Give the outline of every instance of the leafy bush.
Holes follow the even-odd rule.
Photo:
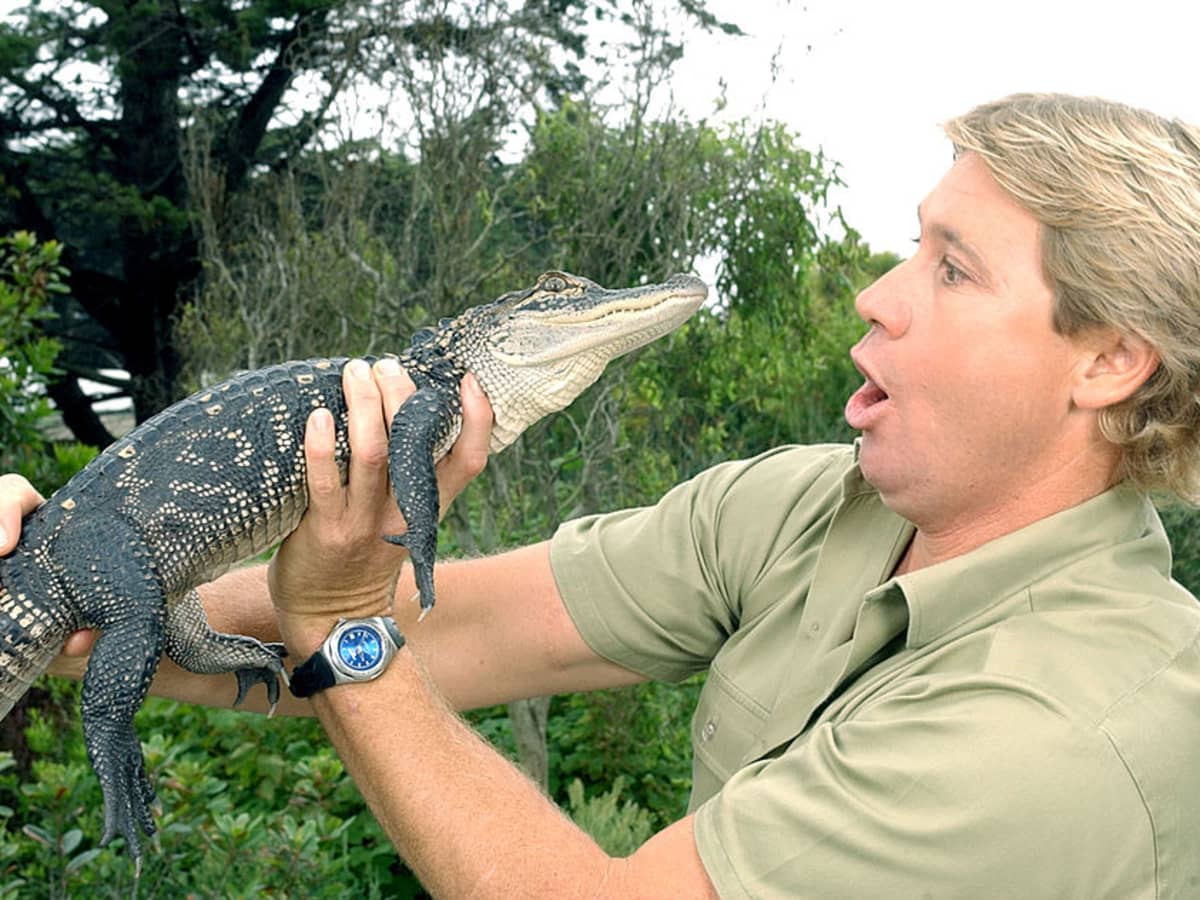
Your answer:
[[[0,237],[0,472],[19,472],[47,490],[61,485],[94,455],[95,450],[76,444],[52,444],[44,437],[43,424],[51,409],[45,390],[46,381],[57,372],[54,362],[62,346],[42,333],[42,325],[54,316],[50,296],[65,293],[66,270],[60,265],[61,245],[53,241],[41,243],[28,231]]]
[[[629,856],[654,834],[655,828],[650,813],[631,800],[620,803],[620,796],[626,784],[624,777],[619,777],[608,792],[587,799],[582,781],[576,778],[568,787],[568,810],[575,823],[594,838],[599,846],[610,855],[620,857]]]
[[[400,863],[314,720],[273,720],[228,710],[206,710],[152,698],[138,715],[137,728],[143,736],[148,770],[161,802],[156,840],[144,848],[140,879],[118,840],[111,851],[95,846],[102,829],[102,796],[86,756],[76,714],[35,712],[28,738],[37,755],[32,779],[17,779],[8,756],[0,753],[0,817],[7,827],[0,831],[0,884],[20,886],[19,897],[130,897],[135,890],[142,897],[214,896],[419,897],[421,887]]]
[[[1171,543],[1173,558],[1172,573],[1174,578],[1195,595],[1200,596],[1200,510],[1180,502],[1173,501],[1163,505],[1159,511]]]
[[[550,791],[564,805],[570,804],[569,784],[580,779],[590,798],[611,790],[620,782],[628,798],[646,812],[656,830],[684,815],[691,784],[690,720],[704,680],[698,677],[677,686],[649,683],[616,690],[566,695],[555,700],[548,728],[551,776]]]

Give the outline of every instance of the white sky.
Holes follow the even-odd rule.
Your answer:
[[[937,124],[973,105],[1021,90],[1050,90],[1110,97],[1200,124],[1200,4],[1182,0],[900,0],[706,0],[717,17],[738,23],[748,35],[739,39],[718,33],[691,35],[672,82],[676,102],[693,118],[712,117],[714,99],[724,83],[728,105],[723,117],[777,118],[798,131],[802,144],[838,162],[846,188],[833,197],[873,249],[909,254],[916,231],[915,207],[950,165],[950,147]],[[1,15],[27,0],[0,0]]]
[[[837,196],[848,220],[875,250],[891,250],[907,257],[916,231],[915,208],[950,164],[950,147],[937,124],[982,102],[1020,91],[1059,91],[1108,97],[1200,124],[1200,8],[1187,0],[1012,0],[984,3],[954,0],[709,0],[714,12],[741,25],[750,37],[698,36],[691,39],[673,82],[677,103],[694,116],[710,115],[720,79],[725,81],[732,116],[767,116],[788,123],[809,149],[823,148],[827,156],[839,162],[847,188]],[[777,52],[778,78],[771,84],[770,62]]]

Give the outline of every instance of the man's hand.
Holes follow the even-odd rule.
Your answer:
[[[14,549],[20,537],[22,519],[36,509],[45,499],[24,477],[11,473],[0,476],[0,556],[6,555]],[[78,677],[82,675],[83,665],[79,658],[87,656],[97,634],[89,630],[79,630],[69,636],[61,654],[48,669],[54,674]]]
[[[388,487],[388,423],[403,401],[415,391],[412,382],[393,359],[376,363],[373,379],[366,363],[357,359],[346,366],[343,382],[349,412],[348,425],[351,450],[348,478],[344,485],[334,458],[334,430],[332,417],[327,410],[315,410],[308,420],[305,441],[309,502],[301,525],[285,541],[270,566],[269,585],[285,641],[296,656],[311,652],[329,632],[335,618],[390,614],[398,574],[406,552],[382,540],[384,534],[404,532],[405,526]],[[486,464],[491,421],[491,408],[471,374],[463,380],[463,431],[454,447],[438,467],[439,494],[444,508]]]
[[[20,535],[22,518],[31,513],[43,502],[44,498],[24,477],[14,474],[0,475],[0,556],[8,554],[15,547]]]

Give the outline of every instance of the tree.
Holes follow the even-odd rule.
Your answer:
[[[97,371],[103,367],[124,368],[139,421],[181,396],[181,360],[172,335],[181,306],[200,284],[199,240],[193,226],[194,202],[182,161],[186,145],[201,146],[222,203],[233,203],[263,171],[285,171],[302,153],[343,124],[337,104],[367,81],[388,98],[465,87],[483,99],[479,113],[511,124],[515,108],[540,98],[547,103],[582,84],[590,50],[586,25],[594,19],[657,38],[665,59],[679,52],[648,14],[649,3],[612,0],[476,0],[251,0],[237,5],[217,0],[65,1],[45,6],[34,0],[0,26],[0,178],[0,231],[21,228],[63,243],[71,299],[61,304],[54,331],[64,348],[60,363],[67,377],[52,383],[51,394],[72,431],[83,441],[104,446],[111,438],[76,385],[80,375],[111,381]],[[698,0],[678,0],[680,10],[706,27],[722,26]],[[376,112],[393,116],[406,105],[384,101]]]
[[[4,471],[15,471],[34,478],[46,457],[46,440],[40,425],[50,411],[44,392],[47,380],[53,375],[55,358],[61,348],[57,342],[42,335],[39,326],[53,316],[49,298],[65,290],[63,283],[65,271],[59,263],[62,248],[52,241],[41,245],[27,231],[0,238],[0,464]]]

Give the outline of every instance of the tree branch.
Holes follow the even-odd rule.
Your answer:
[[[99,124],[88,119],[81,114],[73,101],[68,98],[52,96],[46,88],[54,82],[50,81],[31,82],[11,71],[4,71],[0,76],[19,89],[27,98],[38,101],[56,114],[57,118],[55,126],[65,128],[75,128],[83,131],[92,139],[103,144],[108,144],[108,136]]]
[[[260,85],[242,109],[227,141],[222,161],[226,176],[227,190],[232,193],[240,189],[258,152],[271,120],[295,74],[292,59],[293,54],[302,41],[313,37],[326,28],[328,17],[326,9],[299,15],[293,28],[282,38],[276,55]]]

